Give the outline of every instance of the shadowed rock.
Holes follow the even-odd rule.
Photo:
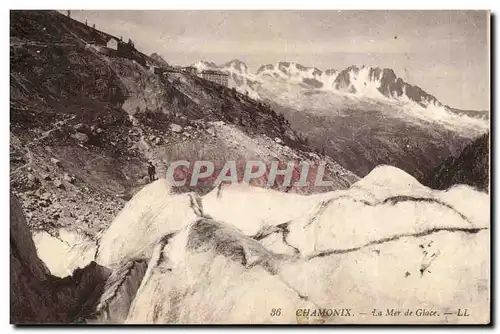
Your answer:
[[[82,269],[77,269],[72,275],[61,279],[51,275],[43,263],[38,257],[19,202],[15,196],[11,194],[10,205],[11,214],[10,219],[11,228],[10,237],[10,264],[11,268],[10,275],[11,289],[10,293],[11,305],[10,322],[16,324],[69,323],[77,321],[84,315],[90,312],[95,306],[104,288],[104,284],[110,273],[108,269],[92,262]]]

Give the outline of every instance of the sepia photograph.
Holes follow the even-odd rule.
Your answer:
[[[74,324],[83,325],[487,325],[491,323],[491,212],[490,161],[491,11],[483,10],[10,10],[10,87],[9,142],[10,152],[10,324],[15,325]]]

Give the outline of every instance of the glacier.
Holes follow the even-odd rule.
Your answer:
[[[392,166],[379,166],[348,189],[310,195],[290,194],[243,184],[226,185],[203,196],[192,193],[177,194],[164,178],[146,186],[128,202],[107,230],[93,243],[85,238],[60,233],[68,242],[58,248],[49,235],[34,237],[38,253],[51,272],[63,273],[94,259],[98,264],[113,270],[91,323],[186,323],[249,324],[344,323],[387,323],[404,322],[399,319],[367,316],[375,308],[430,308],[442,314],[453,311],[460,304],[469,309],[470,317],[443,316],[421,318],[418,323],[487,323],[489,319],[489,240],[490,236],[489,195],[462,184],[443,191],[433,190],[422,185],[410,175]],[[341,308],[353,309],[353,317],[310,317],[297,314],[296,309]],[[57,262],[45,248],[60,251]],[[270,316],[273,308],[281,308],[280,317]],[[82,252],[82,257],[71,256],[75,252]],[[404,319],[405,323],[418,320]]]

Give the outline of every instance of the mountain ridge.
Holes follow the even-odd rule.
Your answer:
[[[250,81],[257,82],[264,76],[275,79],[291,78],[290,69],[295,69],[304,74],[304,84],[314,89],[336,91],[355,94],[364,89],[361,85],[367,86],[371,83],[378,85],[377,89],[381,96],[391,99],[405,97],[424,107],[431,105],[445,108],[452,112],[458,113],[475,114],[481,117],[488,117],[487,111],[479,110],[468,110],[452,107],[439,101],[436,97],[420,87],[407,82],[396,74],[392,68],[382,68],[378,66],[353,65],[341,70],[331,68],[323,70],[313,66],[305,66],[293,61],[280,61],[275,64],[264,64],[258,67],[253,73],[246,63],[238,59],[234,59],[220,65],[210,61],[200,61],[190,64],[200,70],[209,69],[216,69],[228,72],[233,76],[238,74]],[[362,78],[357,78],[362,71],[367,71],[366,75]],[[257,94],[248,93],[253,96],[257,96]],[[238,89],[238,82],[234,87]],[[358,79],[363,81],[357,84]],[[241,77],[238,81],[244,81]]]

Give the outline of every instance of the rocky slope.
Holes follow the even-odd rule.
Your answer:
[[[396,75],[392,69],[361,66],[352,66],[342,70],[329,69],[324,71],[314,67],[308,67],[292,62],[263,65],[253,74],[242,61],[234,60],[222,65],[202,61],[194,64],[199,70],[215,68],[230,74],[230,84],[238,90],[271,105],[288,119],[294,128],[307,135],[310,144],[325,152],[348,169],[363,177],[379,164],[390,164],[403,169],[422,181],[447,158],[458,154],[472,139],[488,130],[488,112],[459,110],[442,104],[438,99],[417,86],[407,83]]]
[[[159,180],[143,188],[124,208],[100,239],[95,257],[89,259],[113,270],[97,308],[87,321],[113,323],[251,323],[255,324],[282,323],[485,323],[489,321],[489,196],[466,186],[458,186],[446,191],[435,191],[419,184],[413,177],[393,167],[381,166],[348,189],[306,196],[286,193],[244,185],[230,185],[201,197],[193,193],[175,194],[165,180]],[[386,308],[424,308],[438,311],[438,316],[396,318],[371,316],[372,309],[381,304]],[[296,313],[297,309],[349,308],[352,315],[306,317]],[[456,311],[456,303],[467,304],[471,317],[443,314]],[[63,255],[81,248],[81,244],[69,250],[59,249]],[[280,308],[280,317],[271,316],[272,308]],[[46,247],[47,239],[38,248]]]
[[[465,147],[463,151],[458,156],[449,158],[431,174],[427,183],[431,188],[438,189],[447,189],[453,185],[464,184],[472,186],[483,191],[489,191],[490,156],[489,155],[490,146],[489,141],[489,133],[481,136]]]
[[[96,45],[103,45],[112,36],[53,11],[11,11],[10,79],[11,87],[10,115],[11,123],[11,187],[18,196],[27,215],[29,227],[38,230],[79,228],[94,236],[108,226],[112,219],[130,197],[149,181],[147,175],[147,161],[152,161],[156,167],[158,176],[164,176],[166,169],[171,162],[181,158],[210,160],[223,163],[227,159],[242,159],[261,156],[266,159],[321,161],[325,159],[299,137],[284,118],[268,107],[242,94],[191,75],[179,74],[157,75],[139,59],[146,59],[145,64],[152,65],[162,61],[155,55],[151,58],[132,48],[129,54],[106,55]],[[333,189],[346,188],[358,178],[330,158],[326,158],[332,172],[329,177],[335,181]],[[214,188],[208,184],[178,190],[205,193]],[[317,191],[313,189],[301,189],[306,192]]]
[[[161,56],[156,53],[152,53],[149,57],[151,62],[152,63],[156,66],[161,67],[168,67],[169,65]]]

